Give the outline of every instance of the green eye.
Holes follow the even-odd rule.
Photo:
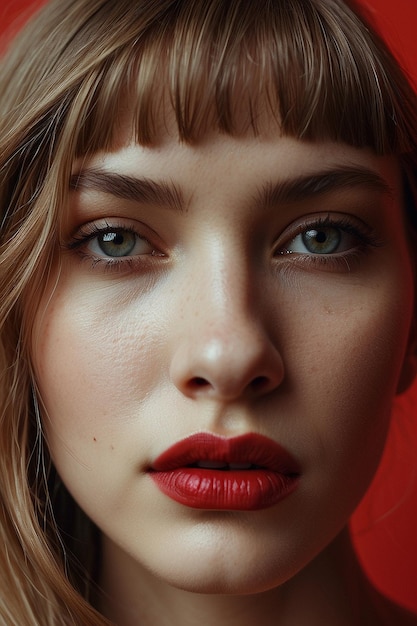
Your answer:
[[[68,248],[77,250],[83,258],[91,258],[95,266],[101,262],[111,264],[116,262],[121,263],[132,263],[135,258],[138,263],[143,263],[145,257],[161,257],[165,256],[162,252],[155,247],[148,239],[141,234],[141,229],[137,233],[136,228],[126,226],[122,226],[106,224],[102,226],[99,222],[86,225],[79,230],[73,238],[73,241],[69,243]]]
[[[119,257],[130,256],[133,252],[137,243],[137,236],[133,233],[129,231],[122,231],[105,232],[97,237],[97,244],[100,249],[106,256],[113,257]]]
[[[331,254],[337,252],[341,242],[342,237],[341,234],[340,229],[331,226],[327,227],[322,227],[318,229],[311,229],[301,234],[302,243],[309,253],[316,254]]]
[[[333,223],[319,220],[308,225],[289,241],[289,243],[279,250],[279,254],[293,254],[309,256],[329,256],[341,254],[357,248],[359,245],[368,243],[366,235],[360,232],[359,228],[345,221],[342,224],[337,222]]]
[[[88,240],[85,246],[85,250],[98,258],[105,258],[112,259],[154,254],[154,248],[149,241],[132,230],[121,228],[112,228],[108,227],[105,229],[96,231],[88,236]]]

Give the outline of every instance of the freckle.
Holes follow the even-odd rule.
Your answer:
[[[93,441],[96,442],[97,441],[96,437],[93,437]]]

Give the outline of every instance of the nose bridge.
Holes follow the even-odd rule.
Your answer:
[[[189,313],[195,322],[195,327],[199,334],[208,340],[217,338],[226,344],[231,341],[234,334],[243,335],[246,327],[254,322],[255,296],[255,283],[253,273],[244,250],[239,250],[237,246],[222,244],[218,240],[203,256],[203,266],[196,266],[196,275],[191,276],[188,284],[190,303]]]
[[[257,283],[253,268],[244,250],[218,244],[212,246],[204,256],[203,267],[194,265],[184,287],[187,297],[183,298],[182,317],[185,322],[174,352],[171,373],[176,386],[188,396],[206,394],[231,400],[246,392],[264,392],[276,386],[282,377],[282,362],[276,347],[262,321],[265,312],[259,304]]]

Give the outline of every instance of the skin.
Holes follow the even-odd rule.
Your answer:
[[[180,144],[172,128],[154,146],[145,148],[128,139],[113,152],[98,154],[81,166],[173,183],[183,198],[183,210],[116,197],[92,186],[71,191],[70,207],[63,224],[62,268],[40,306],[35,321],[34,364],[45,410],[44,427],[53,459],[70,492],[103,533],[103,567],[100,581],[109,598],[98,603],[102,611],[120,624],[231,624],[276,623],[278,613],[282,624],[384,624],[369,597],[346,540],[346,522],[364,493],[376,469],[386,437],[392,398],[410,382],[409,346],[413,312],[413,271],[402,213],[399,175],[395,160],[340,144],[307,144],[272,132],[235,138],[214,133],[195,145]],[[196,432],[210,432],[229,437],[255,431],[271,438],[289,450],[302,467],[298,490],[277,505],[258,511],[205,511],[182,506],[160,492],[146,471],[157,456],[174,443]],[[385,183],[353,185],[261,207],[256,195],[268,185],[350,166],[375,173]],[[131,256],[117,260],[106,258],[94,239],[79,241],[91,232],[91,223],[100,228],[131,228],[148,241],[138,243]],[[302,245],[300,233],[313,228],[319,217],[343,223],[332,227],[332,235],[342,233],[341,245],[335,253],[314,255]],[[348,223],[363,230],[359,236],[345,230]],[[346,580],[359,581],[354,592]]]

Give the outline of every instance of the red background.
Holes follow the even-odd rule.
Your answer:
[[[398,401],[392,424],[392,429],[382,464],[370,490],[353,518],[352,525],[353,536],[361,559],[369,575],[376,585],[391,597],[417,611],[417,382],[410,391]],[[417,0],[361,0],[417,88]],[[0,28],[11,36],[37,6],[41,5],[41,0],[4,0],[0,9]]]

